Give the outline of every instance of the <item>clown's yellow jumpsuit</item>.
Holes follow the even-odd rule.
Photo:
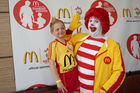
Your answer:
[[[96,56],[95,61],[95,75],[94,82],[93,93],[113,93],[117,90],[124,80],[125,76],[125,72],[124,63],[122,58],[121,51],[119,46],[116,42],[109,38],[103,43],[103,44],[100,49]],[[90,35],[83,33],[74,34],[76,35],[72,36],[71,30],[72,32],[76,27],[80,27],[75,24],[77,23],[79,25],[77,20],[78,20],[77,14],[73,16],[76,18],[74,19],[73,17],[71,24],[70,24],[68,32],[66,36],[67,39],[71,39],[70,40],[74,47],[74,53],[75,57],[77,56],[77,52],[80,47],[83,43],[89,36]],[[87,93],[85,92],[80,90],[81,93]],[[76,22],[74,22],[75,20]],[[74,27],[75,25],[75,28]]]

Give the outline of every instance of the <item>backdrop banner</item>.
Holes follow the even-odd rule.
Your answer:
[[[14,65],[15,75],[16,89],[17,91],[21,90],[25,90],[32,89],[38,87],[55,85],[56,84],[49,67],[49,64],[47,59],[48,53],[48,47],[49,43],[55,39],[55,37],[51,35],[49,26],[51,19],[53,16],[64,21],[67,29],[69,25],[73,15],[78,11],[81,15],[80,22],[83,24],[79,29],[75,30],[74,34],[81,30],[84,33],[88,33],[88,31],[85,26],[84,23],[84,16],[87,10],[91,7],[101,7],[105,9],[109,12],[110,22],[111,27],[109,32],[105,35],[111,38],[120,44],[125,65],[125,68],[126,72],[133,71],[139,71],[140,69],[140,5],[140,0],[133,0],[133,2],[130,0],[9,0],[10,23],[11,29],[12,44],[13,52]]]

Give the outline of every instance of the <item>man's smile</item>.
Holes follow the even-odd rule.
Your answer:
[[[91,32],[95,32],[96,31],[96,27],[91,27],[90,25],[90,28]]]

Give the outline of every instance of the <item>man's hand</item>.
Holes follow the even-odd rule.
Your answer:
[[[58,82],[60,83],[57,83],[57,87],[59,91],[60,89],[62,92],[63,93],[68,92],[68,91],[65,86],[64,86],[62,82]]]
[[[79,12],[78,14],[77,12],[74,16],[73,14],[72,20],[70,24],[68,29],[72,31],[73,31],[82,25],[83,24],[79,24],[80,16]]]

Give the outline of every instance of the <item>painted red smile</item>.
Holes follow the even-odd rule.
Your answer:
[[[91,32],[95,32],[96,31],[96,27],[90,27]]]

